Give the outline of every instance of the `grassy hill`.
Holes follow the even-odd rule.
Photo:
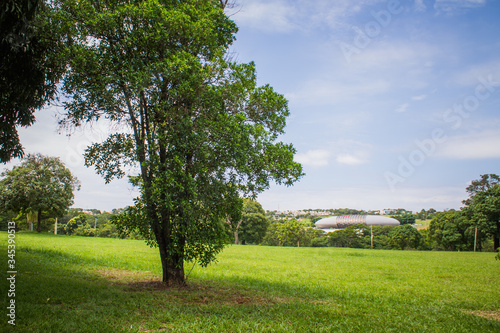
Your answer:
[[[18,233],[16,237],[16,330],[22,332],[500,332],[500,264],[491,253],[391,251],[333,248],[290,248],[251,246],[228,246],[219,257],[219,262],[204,269],[187,263],[188,287],[184,289],[168,289],[159,282],[161,269],[157,250],[149,248],[142,241],[61,236]],[[7,314],[7,233],[0,232],[0,242],[3,255],[1,277],[2,307]],[[0,332],[10,330],[6,315],[2,314]]]

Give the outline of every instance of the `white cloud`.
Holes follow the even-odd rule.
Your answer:
[[[486,0],[436,0],[434,7],[437,11],[441,11],[445,12],[449,14],[462,10],[467,9],[471,9],[481,7],[486,4]]]
[[[289,32],[295,30],[297,27],[294,22],[294,16],[297,14],[293,6],[283,1],[273,1],[265,2],[256,1],[252,2],[248,2],[242,5],[240,10],[234,15],[234,18],[239,25],[250,26],[250,27],[269,32]]]
[[[247,0],[241,5],[236,13],[232,16],[239,25],[249,27],[263,31],[284,33],[299,30],[311,30],[319,26],[326,26],[330,28],[336,28],[340,26],[350,26],[347,22],[351,20],[352,16],[360,12],[366,7],[382,2],[387,0],[359,0],[355,2],[351,0],[318,0],[313,3],[307,0],[272,0],[268,1],[258,0]]]
[[[365,49],[361,49],[358,55],[352,55],[352,67],[364,70],[371,68],[377,68],[385,71],[388,69],[394,69],[396,73],[402,66],[407,69],[414,67],[414,68],[429,67],[428,64],[434,61],[436,56],[440,54],[441,50],[430,44],[419,42],[411,42],[404,40],[395,40],[375,42],[369,44]],[[400,70],[397,74],[401,74]]]
[[[481,133],[477,133],[459,136],[449,137],[443,144],[439,146],[437,151],[436,156],[454,159],[487,159],[500,158],[500,132],[497,130],[488,130]]]
[[[295,155],[295,161],[300,163],[306,166],[311,166],[318,167],[327,166],[329,161],[330,153],[329,151],[319,149],[317,150],[311,150],[304,153],[299,153]]]
[[[337,156],[336,161],[340,164],[344,164],[352,166],[360,165],[365,163],[367,162],[363,159],[361,157],[350,154],[341,154]]]
[[[358,100],[362,96],[370,96],[380,94],[389,91],[390,87],[390,83],[383,79],[366,80],[354,82],[341,82],[332,78],[332,81],[324,79],[313,79],[305,82],[302,88],[295,92],[287,94],[287,98],[295,102],[302,102],[311,105],[316,104],[333,104],[347,100]]]
[[[455,75],[454,82],[464,86],[475,86],[481,82],[481,80],[485,80],[494,82],[495,86],[500,86],[500,59],[488,62],[474,65],[463,71]]]
[[[410,105],[407,103],[405,103],[400,105],[396,108],[396,112],[402,113],[407,111],[407,110]]]
[[[427,98],[427,95],[425,94],[421,94],[423,95],[414,96],[413,95],[412,100],[417,101],[423,100]]]

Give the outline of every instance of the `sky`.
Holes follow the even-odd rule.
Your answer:
[[[238,0],[236,6],[226,11],[240,28],[231,50],[238,62],[255,61],[259,85],[269,84],[288,99],[290,112],[285,133],[279,140],[295,145],[297,153],[294,159],[302,164],[305,176],[292,187],[274,185],[258,196],[258,200],[266,210],[285,210],[345,208],[372,210],[402,208],[416,212],[422,209],[459,209],[467,195],[465,189],[471,180],[479,179],[481,174],[500,173],[500,1],[494,0],[316,0]],[[70,137],[57,131],[57,107],[49,107],[38,112],[36,125],[19,131],[26,153],[38,152],[52,156],[58,156],[81,182],[81,190],[75,193],[75,207],[108,210],[131,205],[137,193],[125,179],[107,183],[91,169],[85,167],[82,153],[87,145],[103,139],[108,131],[106,124],[99,124],[82,132],[75,132]],[[3,167],[11,168],[15,161]]]

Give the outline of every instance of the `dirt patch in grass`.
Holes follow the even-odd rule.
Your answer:
[[[284,301],[280,298],[269,297],[258,294],[254,291],[241,288],[222,286],[210,281],[202,282],[188,282],[187,286],[178,287],[180,286],[172,287],[167,285],[159,281],[141,281],[124,285],[125,292],[156,292],[173,302],[189,305],[209,305],[213,304],[230,305],[269,305]]]
[[[500,321],[500,310],[496,310],[498,311],[475,311],[469,312],[472,314],[489,320],[493,320]]]
[[[111,284],[136,281],[153,280],[158,279],[158,277],[152,273],[148,271],[133,271],[120,269],[110,268],[103,269],[96,269],[94,272],[99,276],[104,278],[110,282]]]
[[[189,280],[186,286],[170,286],[161,282],[161,277],[148,272],[123,270],[119,269],[99,269],[95,271],[97,275],[105,279],[111,285],[117,286],[122,288],[124,292],[131,293],[152,293],[170,303],[175,303],[189,305],[208,305],[212,304],[233,305],[270,305],[278,303],[288,303],[294,300],[290,298],[269,296],[240,286],[227,285],[212,281],[193,282]]]

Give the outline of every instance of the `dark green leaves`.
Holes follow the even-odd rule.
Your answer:
[[[0,182],[0,204],[4,209],[11,210],[17,213],[27,213],[43,211],[46,217],[55,217],[62,216],[68,207],[73,204],[73,190],[78,189],[79,185],[78,181],[62,163],[58,158],[48,157],[37,154],[38,155],[29,155],[20,165],[2,173],[3,178]]]

